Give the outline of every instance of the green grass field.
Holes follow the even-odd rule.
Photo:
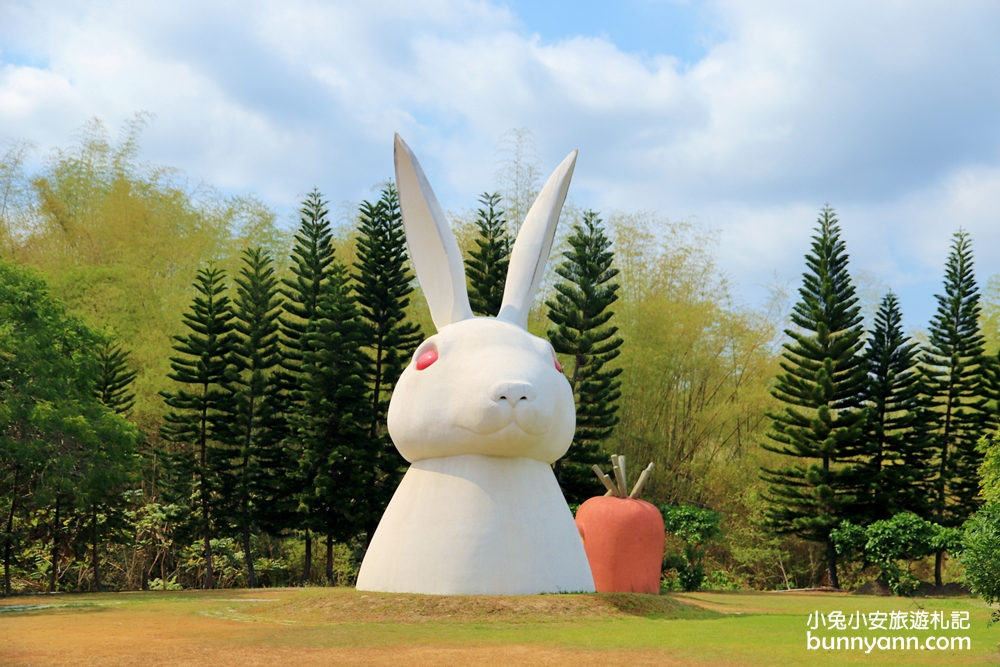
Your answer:
[[[989,610],[981,601],[970,598],[891,598],[822,593],[701,593],[664,596],[616,595],[556,595],[505,597],[455,597],[373,594],[347,589],[307,588],[27,596],[0,600],[0,665],[144,665],[266,666],[357,665],[590,665],[995,665],[1000,663],[1000,626],[987,630]],[[880,636],[969,636],[970,650],[839,650],[807,649],[806,634],[810,613],[919,611],[970,612],[968,630],[825,631],[820,624],[814,636],[860,635],[873,642]]]

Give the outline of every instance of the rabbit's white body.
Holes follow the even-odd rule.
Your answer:
[[[362,590],[440,594],[523,594],[593,590],[592,576],[580,536],[549,464],[531,458],[463,455],[420,460],[410,467],[385,512],[369,548],[356,586]]]
[[[438,333],[423,342],[395,386],[387,417],[389,433],[400,454],[412,464],[395,493],[373,537],[359,573],[357,587],[362,590],[442,594],[517,594],[594,591],[594,584],[582,541],[550,465],[567,452],[576,426],[573,394],[549,343],[526,332],[527,313],[541,277],[575,162],[575,151],[560,166],[543,189],[524,222],[513,249],[501,309],[497,318],[474,317],[468,303],[461,252],[415,157],[396,136],[396,176],[407,242]]]

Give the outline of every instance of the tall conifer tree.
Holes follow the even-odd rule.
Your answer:
[[[107,408],[119,415],[127,415],[134,405],[135,395],[130,389],[138,373],[129,367],[128,353],[116,343],[106,341],[96,350],[97,372],[94,393],[98,400]],[[114,513],[120,519],[121,512],[112,512],[108,505],[121,497],[119,487],[130,471],[128,466],[121,466],[120,456],[106,456],[112,448],[110,443],[103,443],[102,451],[97,452],[97,458],[102,459],[96,467],[99,472],[90,476],[91,480],[103,482],[90,485],[89,511],[91,526],[91,563],[96,591],[102,591],[99,550],[101,532],[98,517],[99,504],[105,506],[107,519]]]
[[[164,439],[181,445],[185,450],[180,453],[194,480],[194,493],[197,497],[199,529],[204,542],[205,572],[205,589],[213,588],[214,580],[211,540],[214,530],[213,506],[219,483],[216,466],[219,459],[218,442],[224,438],[220,432],[227,428],[219,423],[228,394],[223,388],[225,373],[233,343],[232,332],[232,313],[229,307],[224,274],[219,268],[211,267],[199,271],[194,286],[197,292],[189,312],[184,314],[184,324],[190,330],[188,334],[175,336],[174,350],[181,354],[171,358],[172,373],[167,376],[182,385],[174,392],[160,392],[166,403],[172,410],[165,415],[161,433]]]
[[[784,331],[791,340],[784,344],[782,367],[772,394],[787,406],[781,411],[768,414],[774,421],[768,436],[775,444],[763,444],[765,449],[802,461],[783,468],[763,468],[763,478],[769,483],[767,519],[771,528],[780,533],[793,533],[806,540],[825,543],[830,584],[838,589],[837,554],[829,534],[844,519],[857,518],[864,495],[864,466],[866,459],[864,396],[868,379],[862,353],[862,318],[848,270],[848,258],[833,209],[823,207],[810,253],[806,257],[807,269],[790,319],[796,328]]]
[[[328,211],[320,193],[314,189],[306,198],[300,210],[300,225],[292,252],[291,277],[283,279],[284,314],[280,317],[281,329],[281,340],[284,351],[283,365],[288,388],[294,393],[301,370],[302,356],[305,349],[305,336],[310,322],[315,318],[323,286],[328,279],[334,255]]]
[[[588,210],[568,240],[571,249],[563,253],[565,259],[555,271],[563,280],[557,283],[555,300],[546,302],[549,309],[548,317],[555,326],[548,331],[548,337],[556,352],[569,357],[571,366],[568,370],[577,408],[576,429],[573,442],[566,456],[556,463],[556,475],[568,503],[580,503],[604,489],[591,472],[591,465],[606,462],[601,445],[611,434],[619,420],[617,416],[621,369],[608,366],[620,353],[621,340],[617,327],[609,323],[613,315],[610,307],[617,299],[618,284],[611,281],[620,273],[613,265],[614,255],[597,213]]]
[[[467,274],[469,281],[469,300],[473,312],[478,315],[495,317],[499,312],[502,302],[511,249],[504,212],[500,209],[501,195],[497,193],[485,193],[478,198],[483,207],[478,209],[476,223],[478,234],[475,243],[478,249],[470,251],[469,256],[465,261]]]
[[[130,368],[128,360],[129,353],[121,348],[118,344],[107,341],[97,350],[98,374],[95,386],[95,394],[101,403],[118,414],[127,414],[134,405],[135,395],[130,388],[137,375],[136,371]]]
[[[282,354],[282,414],[288,419],[301,407],[304,375],[302,371],[303,357],[308,351],[307,331],[317,316],[320,296],[329,277],[334,257],[331,228],[325,203],[319,191],[315,189],[306,197],[300,210],[300,225],[292,252],[291,278],[283,279],[284,313],[279,317]],[[302,480],[294,473],[299,470],[299,460],[302,453],[293,448],[285,453],[289,473],[280,479],[286,484],[279,497],[290,500],[302,493]],[[295,504],[290,502],[275,507],[276,513],[283,517],[287,528],[297,528],[301,515],[295,512]],[[302,581],[308,580],[311,568],[312,540],[306,526],[305,544],[306,554]],[[294,445],[296,439],[292,438],[288,441]]]
[[[943,295],[936,295],[938,309],[931,322],[927,350],[921,359],[926,373],[926,391],[932,407],[933,444],[936,456],[936,467],[932,502],[935,521],[946,526],[958,526],[979,507],[977,473],[983,456],[975,447],[980,438],[987,433],[993,420],[987,402],[988,387],[985,380],[989,362],[984,355],[984,343],[979,327],[979,292],[974,278],[971,245],[967,232],[959,231],[954,236],[946,267]],[[936,555],[935,583],[941,586],[942,551]]]
[[[408,265],[408,256],[397,194],[394,186],[390,184],[383,189],[378,203],[363,202],[360,211],[357,247],[358,258],[352,276],[362,329],[363,344],[368,356],[367,391],[370,398],[367,456],[373,468],[368,500],[364,505],[367,511],[360,527],[366,541],[370,540],[385,508],[399,483],[406,464],[389,439],[386,426],[386,414],[391,393],[410,356],[423,338],[420,326],[407,320],[405,310],[408,306],[414,276]]]
[[[869,380],[866,398],[870,409],[867,434],[870,446],[869,475],[871,509],[869,521],[885,520],[900,512],[912,512],[929,519],[929,496],[930,450],[927,445],[927,406],[921,394],[922,387],[917,361],[919,346],[902,333],[902,318],[896,296],[890,293],[883,298],[875,317],[865,354]]]
[[[274,477],[285,474],[282,452],[278,374],[281,357],[278,342],[279,317],[281,302],[278,293],[278,283],[271,258],[260,248],[250,248],[243,253],[243,266],[235,281],[237,288],[233,307],[234,341],[225,386],[229,393],[227,443],[230,449],[225,492],[229,514],[239,529],[245,556],[248,585],[254,589],[257,585],[251,542],[251,532],[262,514],[267,515],[280,490]]]
[[[368,360],[362,349],[365,338],[361,322],[347,282],[346,268],[334,262],[320,298],[316,318],[311,322],[307,335],[309,344],[303,356],[302,371],[302,400],[291,419],[291,436],[301,450],[300,475],[304,483],[299,494],[299,509],[309,530],[327,536],[327,575],[332,580],[332,545],[334,540],[347,541],[364,528],[375,471],[375,453],[370,446],[371,407],[366,384]]]

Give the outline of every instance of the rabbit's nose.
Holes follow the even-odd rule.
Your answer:
[[[508,382],[499,383],[495,385],[490,393],[490,397],[493,401],[498,402],[502,400],[507,400],[512,407],[516,406],[521,400],[532,401],[537,397],[536,391],[530,383],[524,382]]]

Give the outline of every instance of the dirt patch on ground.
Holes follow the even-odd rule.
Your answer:
[[[887,597],[895,595],[885,582],[879,581],[871,581],[864,584],[852,592],[853,595],[866,595]]]
[[[674,618],[694,619],[715,618],[721,614],[670,596],[642,595],[622,593],[600,594],[602,603],[626,615],[638,616],[661,619]]]
[[[264,619],[300,619],[318,622],[374,622],[421,623],[430,621],[477,622],[522,622],[559,621],[589,617],[610,617],[641,616],[653,618],[705,618],[713,614],[672,597],[634,594],[606,594],[503,596],[444,596],[370,593],[346,589],[293,590],[275,602],[248,606],[243,614]]]
[[[972,595],[971,590],[967,587],[958,583],[949,583],[942,586],[937,586],[924,582],[922,582],[918,589],[916,595],[926,597],[955,597],[968,596]]]
[[[685,603],[695,606],[705,612],[723,615],[753,613],[766,613],[770,611],[769,606],[763,604],[759,606],[747,603],[744,599],[734,597],[730,600],[716,595],[711,597],[697,593],[680,594]]]

